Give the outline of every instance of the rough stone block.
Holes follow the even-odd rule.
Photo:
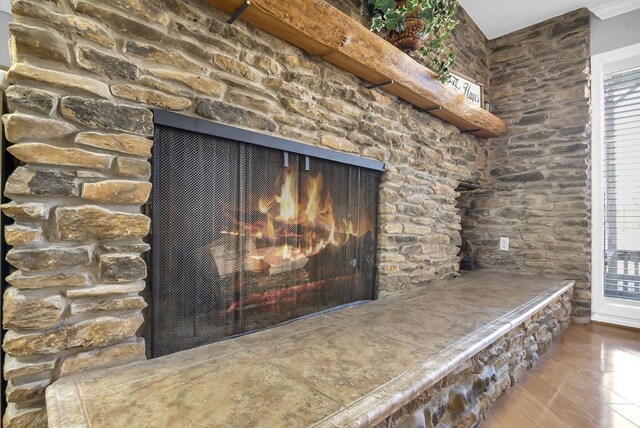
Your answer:
[[[113,10],[100,7],[91,1],[79,0],[74,0],[73,4],[75,9],[80,13],[89,15],[93,17],[98,21],[103,22],[116,31],[136,37],[162,44],[163,47],[194,55],[207,61],[211,60],[211,52],[199,43],[195,43],[188,40],[171,36],[161,29],[151,25],[147,25],[146,22],[117,12]],[[162,2],[163,10],[167,2]]]
[[[212,49],[230,54],[238,54],[238,48],[224,40],[222,35],[217,36],[213,32],[207,31],[200,31],[198,25],[188,25],[178,21],[174,23],[176,31],[180,34],[196,40]],[[165,3],[165,7],[169,8],[180,16],[191,16],[191,18],[187,18],[187,21],[196,22],[200,19],[194,16],[194,10],[180,4],[174,0],[171,0],[171,6]]]
[[[394,234],[402,233],[403,229],[403,225],[402,224],[394,223],[388,223],[381,227],[385,233]]]
[[[241,76],[253,81],[258,81],[261,75],[253,69],[247,65],[239,61],[227,56],[218,54],[213,56],[213,63],[221,69],[236,75]]]
[[[173,70],[159,69],[150,69],[149,72],[153,75],[160,78],[167,79],[182,83],[194,90],[212,97],[219,97],[224,92],[224,85],[218,81],[196,74]]]
[[[63,148],[41,143],[22,143],[11,146],[7,149],[11,154],[25,163],[36,164],[47,164],[95,169],[105,170],[110,168],[113,157],[105,154],[99,154],[80,149],[68,148]]]
[[[404,255],[389,253],[383,253],[379,255],[378,261],[381,262],[390,262],[401,263],[406,261],[406,257]]]
[[[519,361],[513,365],[509,370],[509,374],[511,379],[511,386],[517,384],[522,378],[526,372],[529,367],[526,361]]]
[[[89,281],[85,274],[65,272],[63,273],[26,275],[21,270],[17,270],[6,277],[7,282],[14,287],[20,289],[33,289],[53,287],[76,287],[88,285]]]
[[[218,101],[205,99],[200,99],[196,111],[200,116],[217,121],[229,124],[236,125],[259,130],[275,131],[277,127],[274,121],[266,116]]]
[[[8,403],[2,422],[3,428],[46,428],[48,427],[46,408],[44,407],[28,407],[18,408],[15,403]]]
[[[169,110],[183,110],[188,108],[191,106],[191,102],[188,98],[184,97],[166,94],[160,91],[130,84],[116,84],[111,86],[111,91],[114,96],[137,102],[157,106]]]
[[[104,98],[108,98],[110,94],[108,86],[104,83],[84,76],[63,72],[45,69],[22,63],[15,63],[9,70],[7,77],[10,83],[20,83],[24,81],[36,82],[40,84],[45,84],[73,90],[80,90]]]
[[[48,219],[48,209],[46,205],[42,203],[31,202],[25,203],[18,203],[14,201],[0,205],[0,207],[5,215],[14,219],[43,220]]]
[[[2,118],[5,128],[5,135],[10,142],[16,143],[28,140],[32,141],[35,140],[65,138],[77,131],[76,127],[68,123],[58,120],[45,118],[17,113],[5,115]]]
[[[582,30],[589,25],[589,16],[582,14],[571,20],[563,19],[562,22],[555,23],[552,27],[550,37],[558,37],[577,30]]]
[[[26,16],[35,18],[48,24],[69,36],[76,35],[95,42],[107,47],[115,47],[115,41],[108,31],[100,24],[92,20],[82,17],[70,14],[66,14],[56,13],[45,7],[39,2],[24,0],[14,0],[12,3],[12,12],[16,15]]]
[[[181,70],[185,70],[196,73],[207,73],[207,68],[187,58],[179,52],[174,51],[164,48],[162,49],[147,43],[136,41],[127,41],[125,45],[125,53],[147,59],[147,60],[176,67]]]
[[[396,273],[400,271],[400,266],[396,263],[380,263],[378,267],[379,272],[383,274],[391,274]]]
[[[145,261],[137,255],[118,253],[108,253],[100,256],[99,260],[100,280],[104,282],[127,282],[134,281],[146,278],[147,270]]]
[[[101,182],[85,183],[82,187],[82,198],[101,202],[119,204],[125,204],[142,205],[148,200],[151,189],[151,183],[138,181],[126,180],[106,180]]]
[[[332,149],[345,152],[358,153],[358,148],[350,141],[344,138],[337,137],[332,135],[325,135],[321,137],[321,143],[322,145]]]
[[[144,339],[137,338],[133,341],[119,344],[86,352],[82,352],[68,357],[63,360],[60,369],[60,376],[63,377],[74,373],[92,369],[104,368],[108,367],[146,359],[145,354],[145,346]]]
[[[47,248],[27,249],[12,249],[7,253],[6,260],[13,266],[25,272],[64,268],[88,265],[91,261],[88,247],[75,247],[71,248],[45,247]]]
[[[112,316],[104,316],[82,321],[74,324],[43,332],[33,333],[21,333],[11,330],[6,333],[3,348],[7,353],[13,356],[40,355],[49,355],[72,349],[95,347],[111,345],[133,336],[144,320],[142,314],[138,313],[134,315],[118,317]]]
[[[47,91],[20,85],[13,85],[8,87],[5,93],[10,112],[14,112],[19,109],[22,110],[28,110],[46,115],[50,115],[57,104],[57,96]]]
[[[431,232],[431,228],[427,226],[422,226],[410,224],[405,224],[403,228],[404,233],[409,234],[421,235],[425,235]]]
[[[13,22],[9,26],[9,47],[11,58],[11,62],[15,64],[23,61],[30,56],[34,56],[54,61],[66,63],[70,63],[70,55],[65,39],[57,33],[49,30],[25,25]]]
[[[523,173],[498,177],[498,180],[508,182],[526,182],[541,181],[545,179],[545,176],[539,171],[532,171]]]
[[[144,290],[145,286],[144,281],[137,281],[137,282],[126,284],[115,284],[99,285],[86,288],[70,289],[64,291],[64,295],[70,298],[80,298],[101,297],[120,294],[136,293]]]
[[[112,211],[101,207],[89,205],[70,207],[61,207],[56,209],[56,223],[58,234],[63,241],[76,240],[109,240],[144,237],[149,233],[150,219],[143,214]]]
[[[55,367],[56,358],[41,358],[34,360],[29,358],[24,361],[13,356],[5,355],[4,358],[4,366],[3,371],[5,380],[9,380],[17,378],[30,376],[46,372],[51,372]]]
[[[18,167],[9,177],[5,186],[4,194],[8,196],[13,195],[57,196],[69,197],[74,196],[78,196],[78,184],[76,175],[69,172],[58,170],[47,170],[35,169],[28,167]]]
[[[18,329],[34,329],[51,327],[57,324],[61,319],[65,304],[62,296],[58,295],[43,297],[24,292],[13,287],[8,287],[4,294],[3,303],[3,325],[5,329],[15,328]]]
[[[143,160],[130,158],[126,157],[118,157],[116,161],[116,172],[120,175],[127,177],[138,178],[148,178],[151,173],[151,166],[149,162]]]
[[[63,116],[84,126],[109,130],[115,130],[129,132],[147,137],[153,135],[153,115],[149,109],[130,106],[103,100],[88,99],[75,96],[69,96],[62,99],[61,106],[61,112]]]
[[[169,17],[166,11],[161,5],[162,3],[158,4],[144,0],[110,0],[109,4],[125,11],[129,14],[136,15],[147,20],[151,15],[155,22],[159,24],[165,25],[169,23]]]
[[[47,386],[51,383],[51,379],[46,379],[25,383],[17,383],[13,380],[9,380],[6,390],[6,400],[10,403],[22,403],[30,401],[38,401],[42,402],[44,399],[44,392]]]
[[[102,253],[132,253],[141,254],[149,251],[151,247],[148,243],[140,242],[141,243],[125,244],[102,244],[98,246],[98,251]]]
[[[88,46],[79,46],[76,51],[77,60],[79,66],[100,76],[106,76],[111,79],[119,79],[136,80],[139,73],[138,67],[126,59],[120,58],[110,54],[93,48]]]
[[[139,78],[139,82],[143,85],[160,91],[169,94],[173,94],[189,98],[193,98],[193,93],[190,89],[186,89],[183,85],[176,85],[175,82],[157,78],[148,75],[144,75]]]
[[[272,59],[268,56],[263,54],[258,54],[252,56],[248,59],[249,63],[254,66],[266,73],[272,75],[277,75],[280,73],[281,69],[280,65],[276,61]]]
[[[140,136],[122,133],[116,134],[92,132],[81,132],[75,136],[75,143],[80,145],[118,152],[146,158],[151,157],[151,149],[153,144],[152,140]]]
[[[84,302],[72,302],[70,306],[70,313],[73,315],[91,312],[108,311],[139,310],[141,310],[147,307],[147,305],[143,298],[139,296],[132,297],[116,298],[96,300],[92,300]]]
[[[231,104],[249,108],[258,111],[265,113],[282,113],[282,108],[276,100],[268,96],[257,94],[255,92],[238,88],[232,88],[225,93],[225,101]]]
[[[30,227],[18,225],[11,225],[5,226],[5,240],[7,244],[12,246],[25,245],[33,242],[39,240],[42,235],[42,229],[39,227]]]

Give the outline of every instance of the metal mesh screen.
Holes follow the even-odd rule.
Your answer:
[[[151,275],[152,319],[151,356],[157,357],[266,327],[341,304],[374,298],[377,196],[379,173],[367,169],[158,125],[155,130],[153,161],[153,192],[150,204],[152,223]]]

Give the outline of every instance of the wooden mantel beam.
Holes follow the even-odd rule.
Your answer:
[[[322,0],[251,0],[251,5],[242,14],[240,18],[323,59],[373,84],[392,80],[393,83],[385,85],[382,89],[403,99],[420,108],[431,109],[430,113],[455,125],[463,131],[476,130],[469,133],[482,137],[494,137],[504,134],[508,128],[503,121],[480,107],[470,102],[460,93],[438,81],[436,74],[334,7]],[[206,0],[211,4],[230,14],[239,9],[245,0]]]

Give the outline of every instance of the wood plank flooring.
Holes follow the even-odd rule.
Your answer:
[[[522,382],[510,389],[492,407],[486,420],[481,424],[482,428],[640,428],[640,331],[595,324],[585,326],[573,325],[563,334],[561,340],[553,346],[552,350],[541,357],[538,366],[528,372]]]

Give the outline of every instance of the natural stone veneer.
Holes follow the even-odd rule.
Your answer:
[[[157,106],[381,160],[388,166],[380,187],[379,273],[378,287],[382,296],[456,273],[460,226],[455,189],[460,181],[487,182],[486,143],[381,92],[365,89],[358,79],[240,21],[229,27],[226,16],[202,0],[169,1],[145,0],[80,0],[58,1],[12,0],[11,52],[13,64],[7,76],[9,113],[3,119],[10,150],[22,163],[9,177],[3,192],[12,201],[2,206],[4,213],[16,221],[5,233],[14,247],[6,258],[16,270],[9,275],[5,312],[5,377],[10,380],[5,427],[44,426],[43,386],[68,373],[144,358],[144,345],[135,335],[142,322],[141,310],[146,304],[137,294],[144,289],[146,272],[140,257],[149,248],[141,241],[149,232],[150,220],[139,211],[148,196],[153,128],[151,108]],[[456,40],[462,50],[485,42],[476,29],[457,33]],[[464,70],[473,77],[486,78],[485,59],[481,58]],[[473,51],[482,57],[486,50],[475,46]]]
[[[491,405],[510,387],[518,383],[528,369],[536,365],[540,355],[548,351],[553,343],[570,324],[571,303],[573,288],[556,299],[518,326],[464,363],[454,368],[452,372],[409,403],[377,425],[376,428],[401,428],[468,427],[477,426],[484,418]]]
[[[590,90],[589,11],[582,9],[493,40],[489,43],[491,80],[490,95],[496,114],[509,124],[509,135],[488,141],[491,182],[481,190],[474,192],[462,201],[464,236],[470,243],[480,266],[545,274],[563,275],[577,280],[574,298],[574,321],[584,323],[590,320],[590,173]],[[510,251],[498,251],[499,236],[510,237]]]

